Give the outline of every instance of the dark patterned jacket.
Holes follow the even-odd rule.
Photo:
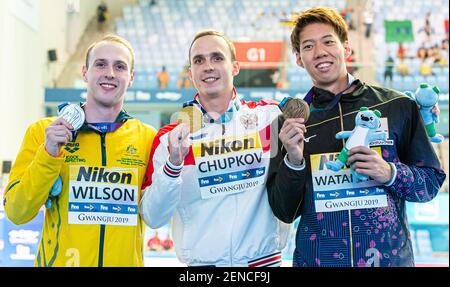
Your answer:
[[[415,102],[397,91],[368,85],[358,81],[353,92],[343,95],[337,105],[330,109],[324,109],[336,95],[314,87],[314,95],[311,105],[311,115],[306,125],[305,144],[304,151],[305,169],[298,171],[288,168],[283,160],[286,153],[279,141],[279,150],[275,159],[271,161],[267,183],[270,203],[275,215],[282,221],[289,223],[301,216],[296,236],[296,247],[293,258],[293,266],[414,266],[414,259],[405,207],[405,202],[426,202],[432,200],[438,192],[446,176],[429,141]],[[325,212],[317,212],[315,202],[319,193],[314,191],[314,185],[318,186],[320,177],[315,177],[313,172],[317,170],[317,162],[311,162],[311,155],[327,154],[332,153],[335,157],[341,151],[344,141],[335,139],[335,133],[353,129],[355,125],[355,116],[361,107],[380,110],[383,118],[387,118],[389,140],[370,147],[378,149],[384,159],[394,165],[396,169],[395,181],[389,186],[381,185],[375,190],[385,193],[387,206],[368,208],[358,208],[358,202],[336,211]],[[334,193],[328,192],[327,196],[331,195],[340,197],[348,191],[344,189],[336,189]],[[325,156],[319,166],[324,169],[325,163],[330,157]],[[279,117],[278,124],[282,126],[283,120]],[[363,198],[359,203],[364,206],[365,202]],[[356,190],[358,192],[370,191],[364,189]]]

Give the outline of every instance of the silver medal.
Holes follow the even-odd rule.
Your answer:
[[[85,120],[85,116],[84,111],[79,105],[74,104],[70,104],[65,106],[58,112],[59,117],[60,117],[64,118],[67,122],[71,124],[74,130],[76,130],[80,129],[83,124]]]

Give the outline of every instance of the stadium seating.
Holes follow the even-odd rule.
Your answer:
[[[152,6],[149,0],[141,0],[138,5],[127,5],[123,7],[123,17],[116,19],[116,33],[130,41],[136,51],[136,75],[135,88],[156,88],[156,75],[163,65],[167,67],[169,74],[169,88],[175,88],[179,73],[188,62],[188,51],[191,39],[199,29],[212,28],[223,32],[231,39],[235,41],[289,41],[290,33],[290,28],[282,25],[280,20],[290,20],[291,13],[300,11],[313,6],[331,6],[341,10],[346,6],[346,0],[264,0],[260,1],[246,0],[202,0],[188,1],[176,0],[158,1]],[[295,65],[295,57],[289,57],[288,76],[291,88],[308,89],[311,85],[310,77]]]
[[[284,41],[289,43],[291,29],[281,24],[282,20],[290,20],[291,14],[315,6],[334,6],[340,11],[346,7],[346,0],[264,0],[260,1],[246,0],[200,0],[186,1],[178,0],[156,1],[153,6],[149,0],[140,0],[138,5],[127,5],[123,7],[123,17],[116,19],[116,32],[130,41],[136,50],[136,77],[135,88],[156,88],[156,75],[162,66],[166,66],[169,73],[169,88],[176,88],[179,73],[188,62],[188,51],[191,39],[199,29],[213,28],[223,32],[233,41]],[[449,15],[448,0],[425,1],[413,0],[387,0],[385,1],[373,1],[374,22],[373,45],[377,47],[375,55],[376,67],[376,80],[381,84],[400,90],[413,90],[423,81],[440,87],[443,93],[448,93],[448,64],[444,66],[436,65],[432,67],[432,75],[425,77],[419,73],[421,62],[416,56],[418,48],[424,44],[424,34],[420,29],[424,25],[427,12],[431,12],[432,40],[435,44],[445,37],[443,22]],[[411,43],[404,43],[407,53],[405,63],[409,68],[410,74],[402,77],[394,67],[394,78],[392,82],[384,82],[384,66],[388,53],[394,56],[396,67],[400,61],[395,57],[398,43],[385,43],[384,20],[403,20],[412,19],[415,41]],[[311,85],[311,80],[304,70],[297,67],[292,53],[288,53],[286,68],[287,87],[306,91]]]
[[[421,62],[417,57],[417,52],[420,47],[430,47],[436,45],[440,46],[442,40],[446,38],[445,32],[444,21],[449,19],[449,13],[448,0],[425,1],[413,0],[388,0],[384,1],[373,1],[373,8],[375,17],[374,22],[374,28],[375,32],[373,46],[377,48],[375,56],[377,70],[376,75],[378,81],[382,84],[390,84],[389,82],[384,83],[383,75],[385,67],[385,61],[388,54],[394,57],[396,68],[400,61],[395,57],[399,43],[386,43],[384,21],[387,20],[411,20],[413,28],[414,41],[409,43],[402,43],[406,50],[406,57],[404,62],[409,68],[410,74],[404,77],[399,75],[397,70],[394,68],[394,78],[391,87],[395,89],[404,90],[415,90],[420,82],[426,82],[433,85],[438,85],[443,93],[448,93],[448,77],[449,73],[448,58],[448,50],[447,53],[447,65],[434,64],[432,67],[433,74],[429,76],[424,76],[419,73]],[[423,30],[427,13],[431,13],[430,22],[432,29],[431,39],[427,39]]]

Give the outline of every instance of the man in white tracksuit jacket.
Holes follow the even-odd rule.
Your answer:
[[[270,159],[270,124],[281,113],[275,102],[245,102],[240,100],[233,86],[233,78],[239,73],[239,65],[236,60],[234,46],[224,35],[212,30],[199,32],[194,38],[189,53],[189,57],[191,65],[189,73],[198,92],[193,101],[185,104],[201,114],[201,129],[194,130],[184,123],[174,123],[161,128],[153,142],[140,210],[146,224],[153,228],[158,228],[168,223],[173,216],[173,232],[176,254],[180,261],[190,266],[281,266],[281,251],[285,246],[288,239],[291,226],[280,221],[275,217],[269,205],[267,191],[265,186]]]

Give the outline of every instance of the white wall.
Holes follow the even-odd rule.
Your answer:
[[[75,52],[80,39],[85,31],[87,26],[96,14],[96,9],[101,0],[79,0],[78,11],[72,13],[67,11],[66,0],[41,0],[42,5],[41,24],[41,37],[45,49],[42,51],[46,60],[43,68],[43,86],[53,86],[53,80],[58,78],[69,60],[71,55]],[[47,66],[47,50],[54,49],[57,51],[58,61]]]
[[[20,147],[25,132],[28,125],[44,116],[44,87],[51,86],[53,78],[57,78],[75,49],[87,26],[96,14],[96,9],[101,0],[80,0],[79,12],[71,14],[67,12],[66,6],[67,0],[0,0],[0,36],[1,40],[0,51],[0,160],[14,160]],[[57,49],[58,63],[49,67],[46,54],[49,49]],[[110,2],[110,9],[119,10],[118,3]],[[129,0],[120,0],[119,2],[136,2]],[[18,10],[22,17],[16,15]],[[20,9],[12,9],[17,6]]]
[[[13,160],[21,144],[22,138],[28,124],[42,115],[43,103],[41,81],[41,73],[39,68],[42,64],[41,50],[42,44],[38,31],[39,25],[31,27],[12,13],[13,5],[18,5],[21,0],[7,0],[5,1],[0,1],[0,32],[2,43],[0,46],[0,160]],[[31,1],[34,9],[22,10],[24,19],[30,19],[36,13],[40,13],[39,1]]]
[[[100,2],[99,0],[80,0],[80,8],[79,12],[75,13],[67,13],[67,29],[65,34],[67,41],[67,50],[70,54],[74,53],[80,38],[82,37],[85,30],[87,26],[90,22],[95,16],[97,7]],[[52,0],[49,1],[53,2]]]
[[[67,48],[66,38],[67,22],[66,2],[64,1],[41,0],[42,11],[40,21],[41,28],[39,32],[39,37],[42,42],[41,58],[43,59],[40,69],[42,76],[42,86],[53,86],[53,82],[63,70],[65,62],[71,57]],[[47,51],[50,49],[55,49],[58,57],[58,61],[49,65],[47,57]]]

